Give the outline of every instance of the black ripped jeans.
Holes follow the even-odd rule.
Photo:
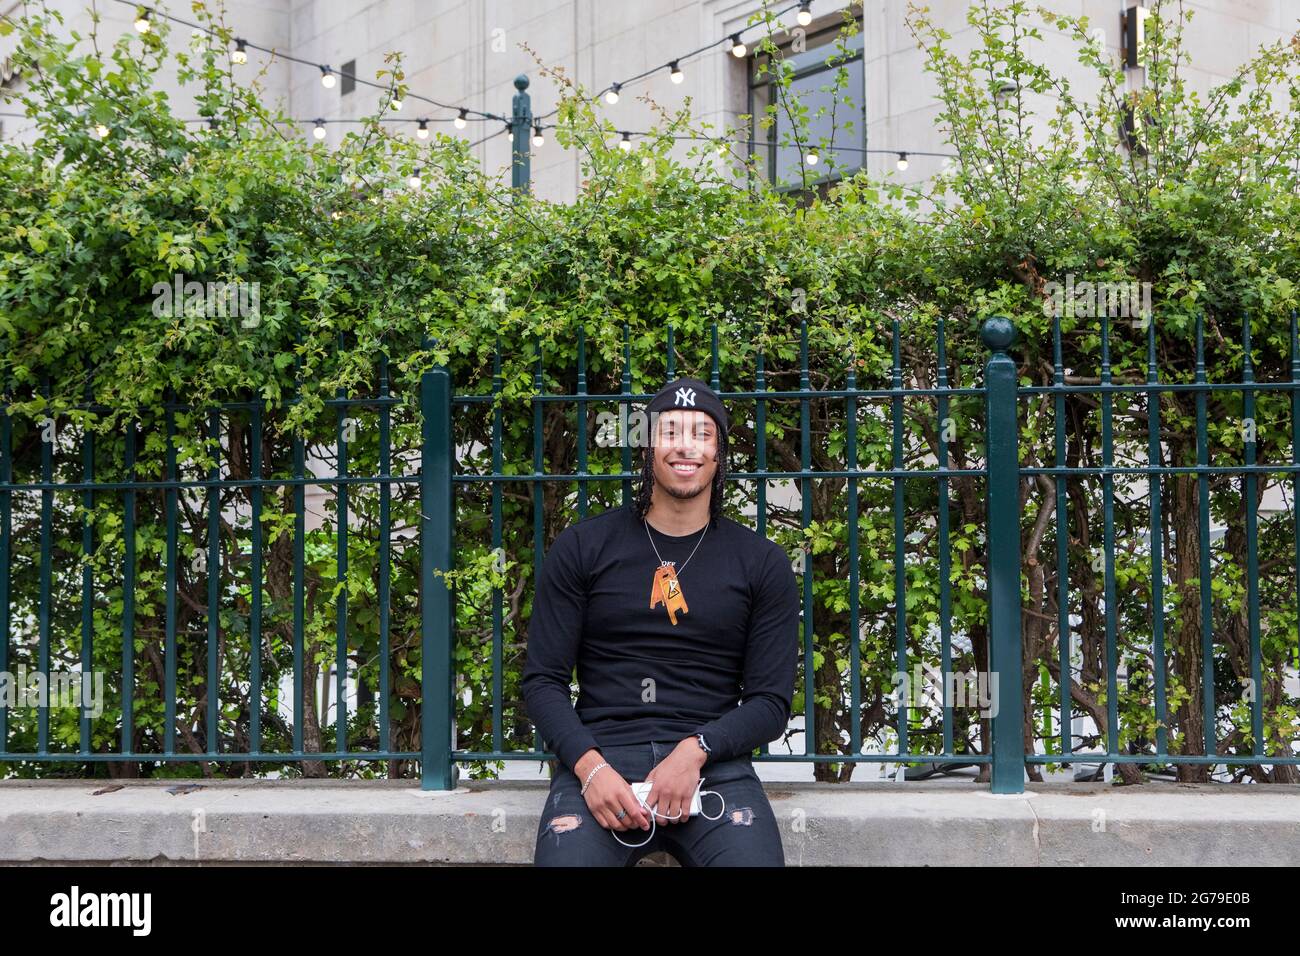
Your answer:
[[[631,866],[651,852],[667,851],[683,866],[785,866],[784,855],[778,824],[749,754],[713,763],[701,769],[703,791],[716,791],[725,803],[725,811],[713,793],[701,793],[702,813],[673,823],[656,822],[652,833],[638,827],[615,832],[602,826],[591,812],[581,791],[582,783],[570,769],[558,764],[539,823],[534,862],[535,866]],[[599,747],[609,768],[618,772],[629,784],[644,780],[651,770],[677,746],[677,741]]]

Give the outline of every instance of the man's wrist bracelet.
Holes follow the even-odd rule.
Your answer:
[[[592,778],[597,771],[607,765],[607,763],[602,761],[595,766],[588,774],[584,782],[579,795],[585,795],[585,791],[588,787]]]

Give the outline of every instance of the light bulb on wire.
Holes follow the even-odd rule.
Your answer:
[[[909,165],[906,152],[899,152],[896,166],[899,171],[905,171]]]
[[[532,140],[533,147],[540,147],[546,144],[541,125],[535,125]]]
[[[810,10],[811,4],[811,0],[804,0],[800,3],[800,7],[796,17],[798,24],[802,26],[807,26],[811,23],[813,18]]]
[[[741,41],[739,32],[731,36],[732,45],[731,50],[732,55],[738,58],[742,58],[746,55],[747,49],[746,45]]]
[[[606,102],[611,105],[616,104],[619,100],[619,92],[622,86],[618,83],[613,83],[608,91],[606,91],[605,96]]]
[[[814,149],[810,149],[805,158],[807,165],[814,166],[818,164],[820,160],[818,152]]]
[[[246,41],[242,39],[236,39],[236,48],[231,54],[231,62],[237,64],[246,64],[248,57],[246,50]]]
[[[400,111],[403,105],[403,100],[396,96],[395,95],[390,104],[392,110],[396,111]]]
[[[461,108],[457,117],[454,119],[453,124],[457,129],[465,129],[467,124],[466,121],[467,111],[465,108]]]
[[[678,84],[684,82],[684,74],[679,65],[676,59],[669,64],[670,68],[670,77],[673,83]]]
[[[427,140],[430,134],[426,120],[422,118],[419,122],[416,134],[419,139],[423,140]]]
[[[101,139],[106,139],[110,133],[109,127],[102,123],[96,123],[94,127],[97,136]]]
[[[314,126],[313,133],[314,138],[318,140],[323,140],[326,136],[327,130],[326,132],[325,121],[322,119],[317,119]]]
[[[408,184],[411,189],[418,190],[422,188],[421,170],[417,167],[408,179]]]
[[[136,31],[142,34],[149,33],[152,28],[151,15],[149,8],[140,8],[134,23],[134,27]]]
[[[619,148],[626,152],[630,152],[633,146],[630,136],[630,133],[626,131],[622,133],[622,138],[618,144]]]
[[[332,70],[328,65],[321,66],[321,83],[324,88],[329,89],[333,89],[336,83],[336,78]]]

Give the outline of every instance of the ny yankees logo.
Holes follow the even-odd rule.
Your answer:
[[[674,405],[687,406],[695,406],[696,402],[696,392],[693,388],[685,387],[678,387],[674,401]]]

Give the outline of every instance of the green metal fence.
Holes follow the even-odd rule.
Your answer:
[[[541,739],[524,748],[507,746],[505,588],[490,587],[490,748],[457,748],[458,608],[446,575],[463,559],[467,520],[482,521],[492,554],[504,553],[508,487],[525,488],[510,500],[531,510],[533,577],[544,562],[548,515],[569,499],[545,488],[573,489],[576,517],[588,515],[594,487],[614,483],[628,503],[637,477],[629,444],[616,448],[617,468],[589,458],[592,412],[602,406],[623,411],[651,396],[632,392],[631,346],[625,327],[620,391],[589,394],[586,333],[578,328],[575,390],[546,392],[545,357],[534,345],[530,468],[508,467],[500,347],[491,394],[455,395],[445,368],[425,373],[416,396],[392,396],[385,363],[372,396],[338,395],[327,404],[335,429],[333,474],[309,475],[301,436],[266,453],[266,406],[256,399],[205,410],[170,400],[158,411],[166,471],[154,479],[136,474],[141,435],[133,425],[104,449],[82,433],[78,476],[71,444],[37,438],[30,424],[0,416],[0,672],[21,657],[47,676],[59,645],[52,630],[71,584],[79,578],[80,647],[75,669],[94,670],[96,625],[121,633],[120,670],[112,675],[122,705],[116,746],[92,745],[92,718],[83,704],[75,747],[52,742],[49,707],[37,707],[34,747],[11,747],[11,708],[0,698],[0,761],[86,763],[418,761],[423,789],[453,788],[459,762],[549,758]],[[1169,753],[1161,486],[1171,475],[1194,474],[1199,484],[1202,621],[1213,622],[1209,479],[1215,475],[1241,475],[1247,540],[1246,603],[1252,686],[1262,686],[1256,481],[1266,473],[1290,473],[1293,494],[1300,479],[1300,356],[1292,317],[1290,381],[1254,382],[1247,322],[1243,381],[1227,385],[1206,383],[1203,334],[1197,325],[1197,378],[1190,385],[1158,382],[1154,324],[1149,328],[1148,382],[1139,386],[1111,381],[1108,320],[1101,320],[1102,358],[1098,384],[1066,384],[1059,322],[1055,325],[1053,385],[1026,386],[1018,382],[1011,322],[995,317],[980,332],[990,352],[979,383],[951,383],[944,321],[936,325],[934,387],[905,386],[900,324],[895,320],[887,385],[859,388],[855,363],[847,363],[843,388],[813,388],[806,321],[798,324],[798,388],[770,389],[762,351],[757,352],[751,389],[722,389],[717,324],[711,328],[710,383],[752,429],[751,468],[730,472],[729,481],[752,484],[757,531],[768,534],[769,482],[796,483],[803,529],[814,524],[814,484],[842,480],[847,554],[847,654],[836,689],[848,714],[848,741],[821,740],[818,707],[817,575],[811,554],[795,552],[805,608],[799,629],[806,753],[760,753],[758,761],[988,766],[994,792],[1021,792],[1027,763],[1296,764],[1296,754],[1263,752],[1264,695],[1251,696],[1252,751],[1217,753],[1213,628],[1202,627],[1204,747]],[[1071,642],[1058,639],[1057,734],[1043,733],[1049,752],[1026,752],[1026,702],[1034,702],[1022,636],[1026,491],[1040,476],[1055,482],[1056,633],[1081,634],[1089,625],[1073,618],[1068,484],[1100,480],[1104,500],[1105,749],[1078,752],[1073,732]],[[890,592],[875,614],[892,618],[893,646],[882,656],[902,675],[929,652],[918,651],[918,633],[936,639],[941,675],[953,675],[955,599],[974,597],[986,607],[987,660],[976,660],[996,681],[997,710],[978,733],[957,740],[954,703],[945,679],[938,728],[925,726],[919,704],[894,701],[892,751],[862,753],[864,645],[861,637],[861,593],[886,577],[882,560],[864,580],[861,494],[867,487],[891,489]],[[1154,742],[1121,748],[1115,509],[1116,478],[1140,477],[1149,486]],[[1258,465],[1253,434],[1240,465],[1209,464],[1206,397],[1219,389],[1242,393],[1245,419],[1254,421],[1256,391],[1282,392],[1292,400],[1292,463]],[[334,614],[334,747],[305,748],[305,727],[325,740],[325,706],[315,726],[305,711],[308,689],[307,566],[313,560],[332,573]],[[982,408],[983,457],[951,468],[946,437],[929,460],[908,443],[920,404],[943,430],[957,402]],[[348,713],[348,676],[359,681],[357,611],[348,598],[359,577],[374,581],[364,626],[375,634],[373,747],[353,746],[360,715]],[[952,584],[957,541],[950,492],[961,481],[987,501],[981,532],[987,547],[983,586]],[[935,503],[924,528],[938,558],[937,620],[930,626],[909,613],[910,521],[919,501]],[[1195,465],[1162,465],[1160,394],[1195,394],[1199,456]],[[1141,467],[1114,464],[1113,401],[1133,394],[1147,396],[1149,462]],[[1096,467],[1068,463],[1066,403],[1094,395],[1100,407],[1103,463]],[[1054,408],[1055,462],[1043,467],[1021,464],[1020,436],[1028,404],[1045,400]],[[798,411],[799,468],[769,468],[768,420],[775,407]],[[225,425],[227,460],[207,459],[205,476],[186,477],[178,466],[178,421],[203,433],[218,450]],[[306,526],[306,491],[313,486],[333,489],[332,566],[316,551]],[[844,469],[814,469],[814,416],[834,406],[842,416]],[[572,409],[572,468],[548,468],[544,414],[555,402]],[[161,621],[161,656],[146,663],[160,679],[153,700],[137,697],[139,620]],[[457,406],[463,416],[488,416],[487,470],[469,470],[455,432]],[[205,557],[184,560],[177,530],[194,494],[204,495]],[[863,469],[860,437],[869,408],[888,429],[888,462]],[[234,500],[249,507],[248,554],[222,550],[223,521]],[[393,415],[418,429],[418,471],[394,469]],[[356,509],[374,518],[373,564],[349,570],[359,551]],[[205,581],[205,607],[178,608],[179,577]],[[267,661],[291,684],[292,719],[283,723],[280,692],[263,680]],[[247,689],[223,700],[221,674],[236,669],[247,647]],[[80,568],[54,538],[81,522]],[[275,545],[264,537],[274,495],[287,496]],[[147,714],[164,732],[141,751],[136,712]],[[358,441],[353,431],[355,409],[375,419],[374,440]],[[678,374],[673,329],[666,329],[666,379]],[[14,549],[15,516],[40,538]],[[1295,498],[1295,579],[1300,582],[1300,502]],[[281,594],[271,585],[273,564],[292,568]],[[405,536],[395,526],[409,497],[414,523]],[[397,727],[419,745],[393,749],[391,733]],[[394,617],[418,621],[394,644]],[[263,749],[266,728],[291,745]],[[236,597],[221,594],[223,572],[238,585]],[[54,504],[75,499],[83,510],[60,512]],[[417,658],[418,689],[406,683]],[[142,500],[155,517],[141,520]]]

